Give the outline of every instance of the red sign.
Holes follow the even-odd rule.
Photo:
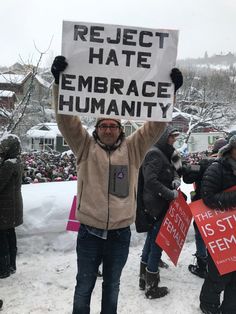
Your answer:
[[[170,206],[163,221],[159,232],[156,239],[156,243],[164,250],[176,267],[178,260],[179,256],[183,247],[190,224],[191,223],[192,215],[188,205],[185,200],[183,196],[181,191],[178,191],[179,194],[177,198],[170,203]]]
[[[191,210],[198,228],[210,254],[215,263],[218,270],[221,275],[234,271],[236,271],[236,207],[234,208],[224,210],[216,209],[214,210],[209,208],[204,204],[202,200],[198,200],[189,204]]]
[[[70,212],[68,221],[66,229],[68,231],[73,231],[78,232],[80,226],[80,222],[75,218],[76,206],[76,196],[74,196]]]

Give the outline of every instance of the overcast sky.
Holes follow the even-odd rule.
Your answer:
[[[2,0],[0,7],[0,34],[1,42],[0,65],[8,66],[20,60],[20,55],[25,62],[31,60],[36,61],[39,55],[35,49],[34,42],[39,50],[44,51],[50,46],[49,52],[44,57],[44,65],[49,65],[55,55],[61,54],[62,20],[106,23],[153,28],[179,29],[180,33],[178,49],[178,58],[202,57],[207,50],[208,55],[231,52],[236,53],[236,39],[235,35],[236,25],[236,0],[230,0]]]

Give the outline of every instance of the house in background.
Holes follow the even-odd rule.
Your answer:
[[[172,121],[169,123],[179,130],[179,132],[184,133],[188,132],[189,126],[190,115],[185,113],[179,112],[174,111],[172,115]]]
[[[28,72],[27,74],[17,74],[10,72],[6,72],[8,73],[0,73],[0,90],[5,91],[10,91],[14,92],[16,96],[19,101],[23,99],[23,98],[26,94],[33,79],[33,84],[33,89],[31,93],[31,97],[32,101],[37,101],[41,102],[43,100],[48,100],[51,96],[51,83],[48,82],[41,77],[42,76],[37,75],[33,78],[33,74],[32,72]]]
[[[140,121],[136,120],[138,121],[128,120],[122,120],[123,129],[126,137],[130,135],[135,131],[141,126],[143,125],[144,121]]]
[[[50,123],[41,123],[29,129],[26,134],[27,139],[26,144],[24,148],[25,149],[29,151],[35,150],[40,151],[54,151],[61,152],[61,153],[70,149],[60,132],[58,128],[57,123],[53,122],[48,122]],[[94,129],[94,127],[90,128],[86,127],[88,126],[83,125],[89,133],[91,136]]]
[[[57,126],[57,123],[40,123],[27,131],[27,147],[25,147],[29,150],[45,150],[63,152],[69,150],[69,147],[62,136]]]
[[[187,114],[179,112],[173,112],[173,120],[169,123],[175,126],[181,133],[185,133],[188,131],[189,123],[189,114]],[[138,129],[141,125],[142,126],[145,121],[137,120],[122,120],[122,124],[124,129],[125,135],[128,136]]]
[[[5,108],[7,110],[13,110],[15,107],[15,103],[17,100],[17,98],[15,92],[6,90],[0,90],[0,108]]]

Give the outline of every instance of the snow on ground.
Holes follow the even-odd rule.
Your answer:
[[[76,191],[76,182],[67,182],[47,183],[26,185],[22,186],[24,202],[24,225],[17,228],[18,242],[17,273],[8,278],[0,280],[0,296],[4,301],[3,314],[42,314],[47,313],[68,314],[72,312],[72,304],[76,273],[76,255],[75,250],[76,236],[75,232],[66,232],[65,229],[73,196]],[[143,292],[138,289],[138,279],[140,255],[145,238],[145,234],[137,234],[132,225],[132,238],[129,257],[122,274],[118,310],[118,314],[195,314],[200,313],[198,297],[203,280],[190,274],[186,266],[193,261],[192,255],[195,251],[193,228],[191,227],[177,267],[174,266],[167,256],[163,253],[163,259],[170,265],[169,269],[161,269],[161,285],[166,286],[170,289],[170,293],[162,299],[150,300],[146,299]],[[98,278],[92,297],[91,306],[91,314],[100,314],[101,287],[102,279]],[[183,190],[188,193],[191,187],[184,184]]]

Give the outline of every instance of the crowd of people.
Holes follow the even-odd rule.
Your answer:
[[[49,182],[58,181],[66,181],[77,180],[76,162],[75,158],[73,154],[69,152],[61,153],[54,152],[36,151],[37,152],[22,153],[22,161],[24,169],[23,173],[22,184],[35,183]]]
[[[76,160],[74,154],[69,151],[64,153],[41,151],[35,151],[33,152],[22,152],[21,156],[23,164],[23,175],[22,182],[23,184],[48,182],[65,181],[77,180]],[[203,152],[199,153],[190,153],[183,158],[187,164],[197,164],[208,155],[207,152]]]

